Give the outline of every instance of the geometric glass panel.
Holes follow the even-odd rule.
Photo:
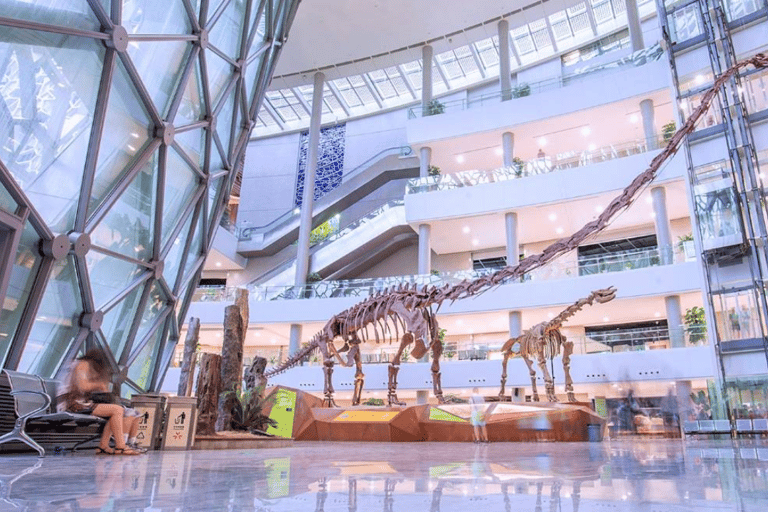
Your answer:
[[[172,96],[176,89],[180,78],[184,70],[189,52],[192,46],[187,41],[148,41],[146,42],[133,42],[128,45],[128,53],[158,112],[164,118],[168,109]]]
[[[204,163],[202,158],[206,133],[204,129],[196,129],[176,133],[174,139],[192,161],[201,168]]]
[[[141,296],[146,284],[146,283],[134,288],[129,294],[113,307],[109,310],[104,312],[104,318],[101,330],[108,343],[113,354],[119,359],[125,346],[131,325],[136,314]]]
[[[193,214],[190,214],[184,223],[182,228],[164,259],[163,276],[168,287],[172,290],[174,289],[179,268],[181,263],[182,253],[192,225]]]
[[[192,171],[185,161],[181,159],[174,147],[169,147],[167,153],[165,184],[165,190],[163,200],[161,246],[164,247],[177,224],[195,189],[200,186],[198,175]]]
[[[157,175],[157,149],[148,161],[136,175],[125,191],[107,213],[91,234],[92,244],[120,253],[128,257],[148,261],[153,247],[154,215],[156,205]]]
[[[0,209],[12,214],[16,214],[15,213],[18,207],[18,203],[14,200],[7,190],[0,183]]]
[[[39,254],[38,247],[41,238],[28,220],[24,227],[13,264],[5,298],[0,311],[0,368],[5,358],[11,341],[14,337],[18,328],[20,320],[39,269],[42,258]]]
[[[108,255],[92,249],[86,255],[86,262],[88,269],[94,301],[97,310],[101,310],[108,302],[121,292],[142,273],[146,270],[145,266]]]
[[[144,308],[137,332],[134,342],[135,347],[147,334],[152,327],[155,321],[163,312],[168,306],[167,304],[168,300],[167,295],[154,279],[151,285],[150,293]]]
[[[99,206],[127,170],[128,164],[143,148],[150,138],[149,127],[152,123],[120,59],[118,59],[115,68],[105,118],[105,129],[102,137],[89,207],[89,213]]]
[[[229,97],[223,100],[224,103],[217,116],[216,123],[216,132],[225,152],[229,151],[230,136],[232,133],[232,125],[233,113],[235,110],[236,87],[229,93]]]
[[[186,84],[180,105],[173,123],[177,127],[197,122],[204,116],[206,111],[202,86],[200,78],[199,59],[196,59],[192,72]]]
[[[73,342],[79,330],[78,319],[83,310],[73,256],[69,256],[55,263],[34,323],[27,341],[18,367],[19,371],[49,378],[53,376],[59,367],[65,354]]]
[[[231,70],[233,66],[212,51],[204,51],[208,73],[208,81],[210,98],[214,105],[218,105],[219,97],[225,87],[230,81],[232,77]]]
[[[54,232],[66,232],[72,228],[75,208],[79,193],[101,72],[104,49],[103,45],[91,39],[3,27],[0,45],[0,144],[0,157],[20,186],[34,203],[45,221]]]
[[[35,1],[27,1],[4,2],[2,13],[3,17],[36,22],[43,20],[48,24],[69,27],[86,30],[96,31],[100,30],[100,24],[94,15],[86,0],[68,0],[64,2],[52,0],[44,1],[39,0]],[[3,27],[3,32],[8,28]]]
[[[210,43],[223,52],[227,56],[236,58],[239,57],[239,45],[242,33],[241,24],[243,20],[246,1],[231,1],[210,31],[209,36]],[[259,2],[254,2],[253,10],[255,10]]]
[[[147,389],[151,381],[154,364],[156,360],[156,355],[161,344],[164,328],[160,325],[134,360],[128,370],[128,377],[135,383],[143,389]]]
[[[123,0],[122,25],[129,34],[173,34],[188,33],[191,29],[188,16],[181,0],[166,0],[150,2],[135,0]]]
[[[345,136],[345,123],[321,129],[320,133],[317,164],[315,176],[314,199],[316,200],[340,185],[342,181],[344,162]],[[307,132],[302,132],[300,140],[298,174],[295,196],[295,206],[300,207],[303,199],[304,177],[307,166],[309,137]]]
[[[202,233],[204,228],[203,221],[203,215],[199,215],[198,224],[195,229],[195,231],[186,260],[183,272],[182,282],[188,277],[190,272],[194,269],[196,263],[203,250],[202,245]]]

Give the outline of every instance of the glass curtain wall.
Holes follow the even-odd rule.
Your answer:
[[[4,250],[0,260],[0,367],[55,378],[78,352],[92,346],[107,349],[125,394],[157,389],[167,366],[213,234],[223,210],[279,52],[298,5],[298,0],[167,0],[163,2],[144,0],[102,1],[0,0],[0,242]]]

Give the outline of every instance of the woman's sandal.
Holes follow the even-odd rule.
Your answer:
[[[125,448],[115,448],[110,451],[104,449],[98,446],[96,453],[98,455],[123,455],[130,456],[141,455],[142,453],[127,447]]]

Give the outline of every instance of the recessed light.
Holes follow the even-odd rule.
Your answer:
[[[554,213],[550,213],[548,217],[550,221],[554,221],[557,220],[557,215]]]
[[[495,149],[495,154],[498,156],[502,156],[503,154],[503,149],[499,147]]]
[[[557,229],[556,227],[556,233],[558,234],[562,234],[564,230],[563,229],[562,227],[558,227]]]
[[[651,204],[653,200],[651,196],[647,196],[645,200],[647,204]]]
[[[538,141],[539,146],[543,147],[546,146],[547,142],[546,138],[544,137],[540,137]]]
[[[656,217],[656,213],[654,212],[650,212],[650,216],[651,218],[655,218]]]
[[[635,124],[637,123],[639,119],[637,115],[636,114],[632,114],[629,118],[630,123]]]
[[[254,334],[255,337],[261,337],[261,333],[259,331],[255,331]]]
[[[590,151],[594,151],[596,150],[596,146],[593,142],[592,144],[589,144],[588,149]]]
[[[463,320],[461,319],[457,319],[455,322],[456,325],[459,326],[463,325]]]
[[[700,85],[704,83],[705,79],[706,78],[702,75],[700,74],[695,77],[695,83],[698,85]]]
[[[298,207],[293,210],[294,215],[295,214],[299,214],[300,212],[300,208]]]
[[[221,267],[222,266],[221,262],[217,262],[215,264],[217,267]]]
[[[603,316],[603,322],[608,322],[610,320],[609,317],[605,316],[604,318]]]
[[[598,213],[598,214],[603,212],[604,210],[604,208],[600,205],[596,205],[595,208],[595,212]]]
[[[464,161],[465,160],[463,155],[459,155],[456,157],[456,161],[459,163],[463,163]]]
[[[467,234],[468,232],[469,234],[470,230],[469,226],[464,226],[462,229],[463,233]]]
[[[657,319],[658,318],[661,316],[660,312],[655,312],[654,315]]]
[[[586,137],[587,136],[591,134],[591,129],[589,126],[585,126],[581,128],[581,134]]]
[[[270,341],[271,344],[276,344],[276,341],[273,337]]]
[[[479,243],[478,239],[473,239],[472,241],[472,245],[475,246],[479,245]]]

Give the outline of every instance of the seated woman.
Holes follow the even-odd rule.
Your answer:
[[[97,349],[92,349],[76,360],[69,377],[69,389],[66,396],[67,410],[77,413],[86,414],[102,417],[108,419],[96,453],[103,454],[139,455],[143,452],[136,445],[136,435],[138,431],[139,416],[126,417],[124,407],[110,402],[107,396],[111,396],[110,391],[112,375],[109,364],[101,351]],[[111,448],[109,443],[112,436],[115,441],[115,449]]]

